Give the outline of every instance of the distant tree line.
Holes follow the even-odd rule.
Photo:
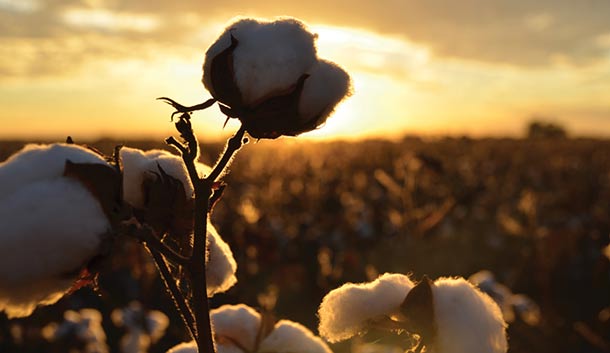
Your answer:
[[[527,138],[567,138],[566,128],[557,123],[539,120],[532,120],[528,125],[527,132]]]

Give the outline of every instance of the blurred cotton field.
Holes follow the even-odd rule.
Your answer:
[[[319,323],[316,312],[325,295],[347,282],[368,284],[385,272],[411,275],[396,288],[407,289],[426,273],[432,278],[462,276],[495,301],[508,325],[509,352],[605,352],[610,338],[610,260],[607,254],[610,241],[610,143],[596,140],[544,139],[450,139],[428,140],[409,138],[396,142],[382,141],[313,143],[285,141],[262,142],[246,146],[234,163],[227,180],[230,185],[210,220],[229,247],[234,258],[236,284],[211,299],[213,309],[226,304],[244,303],[255,309],[273,310],[277,318],[300,322],[317,336]],[[64,311],[94,307],[99,311],[108,349],[118,353],[128,329],[114,324],[112,311],[125,309],[137,298],[145,309],[162,311],[169,318],[166,332],[147,351],[163,353],[188,340],[172,304],[165,296],[154,266],[138,244],[124,243],[99,279],[99,291],[83,288],[49,306],[37,309],[29,318],[12,320],[0,315],[0,352],[40,352],[50,345],[43,333],[46,326],[64,321]],[[406,335],[387,336],[371,331],[328,346],[335,352],[393,352],[412,343]],[[203,145],[201,161],[211,163],[222,145]],[[0,154],[5,158],[22,147],[23,143],[1,143]],[[141,141],[127,144],[146,150],[165,147],[160,143]],[[92,144],[108,154],[114,149],[115,141],[99,141]],[[159,174],[153,162],[150,171]]]

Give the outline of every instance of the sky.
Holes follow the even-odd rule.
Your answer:
[[[322,129],[303,135],[312,139],[378,137],[396,138],[405,134],[495,136],[522,136],[528,122],[535,118],[562,124],[573,135],[610,137],[610,0],[378,0],[243,1],[191,0],[0,0],[0,138],[63,138],[68,135],[83,139],[104,137],[127,138],[159,138],[173,134],[169,107],[154,99],[164,95],[191,106],[210,97],[201,83],[201,67],[206,50],[235,16],[262,17],[290,16],[302,19],[317,36],[318,55],[342,65],[352,76],[355,94],[340,105]],[[209,139],[232,133],[238,126],[232,121],[223,130],[224,116],[214,107],[192,117],[197,133]]]

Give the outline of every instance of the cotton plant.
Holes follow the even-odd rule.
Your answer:
[[[117,147],[111,157],[89,148],[75,145],[70,138],[65,144],[29,145],[0,165],[0,220],[4,227],[0,231],[0,309],[12,317],[28,316],[37,306],[52,304],[68,293],[92,282],[109,261],[117,244],[129,238],[142,242],[149,252],[185,326],[193,340],[189,345],[201,352],[231,351],[290,352],[330,352],[325,344],[302,326],[288,321],[271,322],[268,315],[260,315],[245,306],[225,307],[210,312],[208,298],[235,285],[236,264],[229,246],[216,231],[209,220],[211,211],[226,187],[224,175],[235,154],[248,140],[247,135],[257,139],[297,135],[320,127],[336,107],[351,91],[351,78],[340,66],[317,56],[315,44],[317,36],[300,21],[289,17],[273,20],[239,19],[230,24],[207,51],[204,60],[202,82],[213,98],[192,107],[185,107],[168,98],[161,98],[176,109],[172,116],[178,115],[175,126],[181,138],[171,137],[165,140],[179,155],[159,150],[143,151],[127,147]],[[227,144],[214,166],[210,168],[199,163],[199,145],[191,124],[191,112],[209,107],[216,103],[227,119],[238,119],[242,125]],[[147,344],[128,322],[134,308],[116,312],[114,319],[132,330],[123,348],[143,350]],[[244,337],[234,337],[231,329],[240,325],[241,316],[234,313],[244,313],[255,326],[242,328],[247,336],[256,328],[257,338],[238,347],[232,344]],[[69,312],[66,321],[85,322],[84,313]],[[209,316],[216,325],[213,332]]]
[[[541,320],[541,315],[539,306],[530,298],[523,294],[514,294],[510,288],[496,280],[494,274],[487,270],[482,270],[470,276],[468,280],[475,285],[482,291],[490,296],[500,307],[506,322],[512,323],[518,318],[522,321],[531,326],[535,326],[539,324]]]
[[[77,311],[69,310],[64,313],[64,321],[59,323],[51,323],[43,328],[43,336],[49,341],[61,344],[66,344],[71,346],[69,350],[64,347],[68,352],[91,353],[108,353],[109,351],[106,341],[106,335],[102,326],[102,315],[98,310],[89,308]]]
[[[406,275],[385,273],[372,282],[356,284],[349,282],[325,295],[318,312],[320,320],[319,331],[321,336],[331,342],[338,342],[366,333],[371,330],[379,330],[392,334],[405,333],[416,338],[415,343],[411,350],[417,352],[423,351],[441,353],[503,353],[507,351],[506,325],[499,307],[490,297],[462,278],[442,278],[432,281],[426,277],[416,284]]]
[[[111,317],[114,324],[125,329],[126,333],[122,338],[120,342],[121,353],[145,353],[149,351],[150,346],[159,340],[164,334],[169,323],[169,319],[163,312],[156,310],[146,310],[138,301],[133,301],[125,308],[113,310]]]
[[[21,317],[30,315],[37,306],[52,304],[77,285],[78,279],[84,279],[89,271],[93,271],[98,258],[108,251],[108,245],[113,239],[113,224],[116,216],[115,211],[119,204],[120,174],[101,156],[95,152],[79,146],[65,144],[37,145],[32,144],[26,146],[0,165],[0,218],[2,226],[0,233],[0,311],[5,311],[9,317]]]
[[[240,304],[238,305],[225,305],[210,312],[211,321],[214,333],[215,346],[218,353],[328,353],[332,352],[325,342],[299,323],[287,320],[276,321],[272,314],[266,312],[261,314],[247,305]],[[170,349],[167,353],[197,353],[198,349],[194,341],[180,344]]]

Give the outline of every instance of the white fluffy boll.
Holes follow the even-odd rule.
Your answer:
[[[250,307],[243,304],[237,305],[225,305],[209,312],[218,353],[331,353],[331,351],[323,341],[302,325],[286,320],[278,321],[268,336],[263,338],[258,347],[255,347],[261,323],[261,315]],[[197,348],[194,342],[179,344],[166,353],[197,353]]]
[[[123,147],[120,151],[120,157],[123,168],[123,186],[124,197],[125,201],[135,207],[143,207],[144,203],[144,197],[142,185],[148,173],[159,173],[160,166],[167,174],[180,181],[184,187],[185,193],[188,198],[193,197],[194,190],[181,157],[164,150],[154,150],[144,151],[133,148]],[[210,168],[198,162],[196,165],[199,173],[208,173]]]
[[[319,60],[308,72],[309,76],[305,81],[302,93],[299,102],[299,115],[305,122],[315,118],[318,125],[322,124],[326,119],[334,110],[335,106],[345,97],[350,95],[351,85],[351,80],[346,71],[336,64],[325,60]]]
[[[194,190],[187,171],[180,157],[164,150],[155,150],[143,151],[138,149],[123,147],[120,152],[121,161],[123,166],[123,173],[124,195],[125,201],[136,207],[144,207],[144,197],[142,185],[148,173],[159,173],[160,166],[167,174],[180,181],[184,187],[187,198],[193,198]],[[227,243],[221,238],[212,224],[208,221],[208,251],[206,271],[207,281],[207,293],[208,297],[227,290],[235,284],[237,280],[235,274],[237,266],[231,250]],[[196,168],[200,174],[209,173],[210,167],[197,162]]]
[[[492,299],[463,278],[438,278],[432,288],[434,301],[435,317],[438,331],[437,333],[436,348],[439,353],[502,353],[507,351],[507,343],[505,330],[506,326],[500,308]]]
[[[48,145],[36,144],[29,144],[0,164],[0,199],[23,186],[36,181],[46,180],[63,176],[67,159],[74,163],[90,163],[107,164],[103,157],[86,148],[72,144],[57,143]]]
[[[319,331],[321,336],[332,342],[336,342],[347,339],[366,330],[367,321],[385,316],[391,316],[397,313],[400,305],[404,300],[407,294],[414,286],[413,282],[406,275],[385,273],[373,282],[357,284],[348,283],[332,291],[325,296],[320,306],[318,313],[320,320]]]
[[[0,231],[0,309],[6,312],[9,317],[20,317],[29,315],[39,305],[47,305],[56,302],[68,291],[84,266],[97,254],[104,237],[111,227],[97,199],[77,180],[62,176],[67,159],[76,163],[106,163],[100,156],[86,149],[74,145],[56,144],[52,145],[29,145],[0,165],[0,223],[2,227]]]
[[[203,83],[210,92],[214,93],[210,76],[210,68],[212,59],[231,45],[231,34],[240,42],[233,54],[233,69],[237,86],[240,90],[244,104],[251,105],[265,97],[286,90],[297,82],[298,78],[310,68],[316,61],[315,35],[309,32],[303,23],[295,19],[289,18],[283,18],[273,21],[264,21],[246,18],[238,20],[229,25],[212,46],[207,50],[204,65]]]
[[[463,278],[439,278],[431,285],[432,291],[434,315],[437,331],[434,343],[436,352],[443,353],[503,353],[507,351],[506,326],[498,305],[489,297]],[[347,284],[331,292],[324,298],[319,311],[321,335],[332,342],[345,340],[367,329],[367,321],[384,315],[389,317],[400,312],[400,307],[407,295],[414,286],[409,277],[399,274],[385,274],[373,282],[364,284]]]
[[[210,222],[208,222],[208,234],[207,238],[208,242],[208,253],[206,265],[207,296],[211,297],[218,293],[225,292],[237,282],[236,274],[237,265],[229,246],[220,236]]]
[[[260,353],[332,353],[328,346],[318,337],[301,324],[286,320],[279,320],[276,324],[273,330],[261,343],[259,350]]]

